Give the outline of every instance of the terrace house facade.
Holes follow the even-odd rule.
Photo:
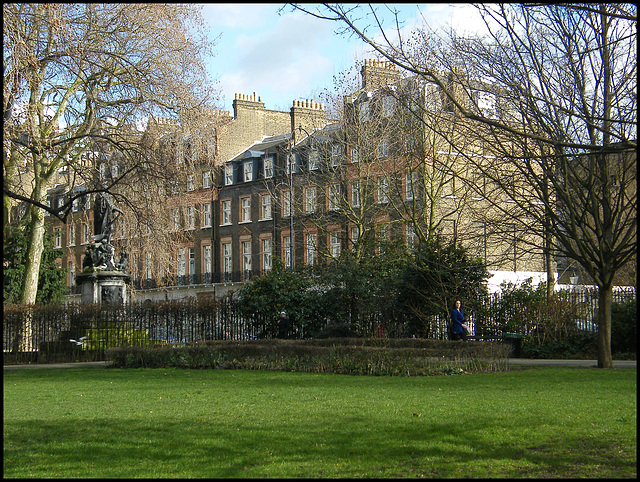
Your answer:
[[[362,89],[345,97],[342,121],[330,122],[323,105],[310,100],[294,102],[289,112],[266,110],[259,96],[236,94],[233,117],[229,112],[217,113],[216,125],[210,134],[208,156],[190,165],[185,185],[176,187],[173,224],[180,241],[163,277],[153,273],[150,253],[143,248],[133,257],[130,269],[134,291],[130,299],[163,299],[223,292],[273,267],[275,256],[290,268],[329,262],[347,248],[357,253],[363,245],[399,237],[410,247],[436,233],[456,238],[485,260],[492,271],[543,273],[546,268],[542,254],[518,249],[518,232],[505,239],[504,232],[494,235],[473,216],[474,210],[468,208],[475,198],[469,184],[479,182],[446,146],[432,139],[423,119],[429,102],[443,98],[432,85],[422,85],[409,78],[403,78],[392,64],[369,60],[362,66]],[[73,294],[74,277],[82,263],[82,254],[91,236],[92,200],[86,199],[65,225],[51,218],[49,228],[65,254],[59,264],[69,269],[69,285]],[[130,250],[134,239],[117,225],[114,242]],[[117,175],[117,166],[109,159],[102,159],[104,175]],[[53,202],[66,191],[63,183],[50,192]],[[177,126],[164,124],[161,138],[167,138]],[[180,137],[182,155],[188,152],[189,136]],[[412,107],[420,106],[418,118]]]

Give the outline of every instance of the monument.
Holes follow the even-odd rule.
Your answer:
[[[82,272],[76,276],[77,283],[81,288],[81,303],[110,304],[124,304],[128,301],[126,287],[131,278],[126,272],[128,261],[128,254],[123,250],[120,254],[118,261],[115,260],[115,249],[111,242],[114,222],[122,215],[122,211],[116,207],[106,194],[100,193],[95,196],[94,207],[94,229],[95,233],[92,237],[93,242],[87,246],[82,265]]]

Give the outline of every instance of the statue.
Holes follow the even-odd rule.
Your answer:
[[[116,265],[115,268],[121,271],[125,271],[127,267],[128,263],[128,255],[126,251],[127,250],[123,250],[120,255],[120,257],[119,261]]]
[[[82,267],[83,271],[87,269],[90,269],[94,267],[93,261],[92,250],[88,245],[84,252],[85,256],[83,260]]]
[[[122,211],[113,205],[113,203],[103,193],[98,193],[95,198],[94,207],[94,231],[95,233],[93,237],[94,241],[99,242],[105,239],[110,244],[114,223],[122,213]],[[114,213],[116,213],[115,218]]]
[[[91,237],[94,241],[91,246],[87,247],[82,266],[84,271],[88,271],[92,269],[112,271],[117,270],[125,271],[128,262],[126,250],[121,253],[119,263],[115,262],[114,257],[115,249],[111,243],[111,239],[113,232],[113,223],[124,213],[114,205],[105,194],[100,193],[96,195],[94,206],[94,228],[95,234]]]
[[[131,279],[124,271],[128,264],[128,253],[123,250],[118,260],[114,257],[115,249],[111,242],[115,221],[124,213],[119,209],[115,207],[109,195],[100,193],[95,196],[94,207],[94,234],[91,243],[86,247],[85,254],[82,264],[82,273],[76,276],[78,283],[81,287],[81,299],[83,303],[113,303],[122,304],[127,302],[127,284]]]

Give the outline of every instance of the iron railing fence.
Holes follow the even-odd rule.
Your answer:
[[[26,307],[15,305],[4,305],[3,336],[4,363],[57,362],[81,360],[104,360],[105,350],[111,347],[190,343],[211,340],[245,340],[275,337],[277,332],[276,319],[244,314],[238,300],[232,296],[218,299],[209,298],[151,303],[134,302],[119,306],[72,303],[64,306],[52,305]],[[478,337],[496,337],[511,329],[509,321],[518,317],[531,316],[526,311],[527,307],[514,303],[502,310],[498,309],[502,300],[499,294],[493,294],[465,304],[476,308],[466,310],[466,314],[471,315],[470,331]],[[558,298],[572,309],[574,331],[594,333],[597,329],[598,290],[582,290],[560,293]],[[399,338],[416,335],[416,331],[407,320],[395,313],[385,316],[378,313],[363,314],[357,322],[357,331],[362,336]],[[435,339],[448,339],[448,315],[432,316],[421,322],[421,329],[417,336]],[[292,320],[291,338],[307,338],[312,335],[303,320]],[[613,301],[619,303],[636,300],[635,289],[615,290]]]

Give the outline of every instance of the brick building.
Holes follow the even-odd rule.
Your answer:
[[[215,112],[215,127],[206,134],[210,158],[191,165],[184,190],[177,193],[173,228],[181,235],[170,263],[173,272],[163,279],[153,276],[147,266],[148,253],[141,251],[130,264],[134,292],[131,299],[154,299],[223,292],[272,267],[272,257],[280,257],[288,267],[328,262],[346,248],[356,250],[360,244],[400,236],[410,248],[420,237],[436,231],[457,238],[464,244],[470,245],[494,272],[542,273],[545,269],[542,254],[517,250],[517,233],[487,242],[491,234],[473,218],[473,211],[459,202],[461,189],[472,174],[461,168],[452,175],[452,165],[441,159],[440,147],[429,143],[422,124],[407,121],[406,108],[413,102],[424,103],[433,96],[441,98],[432,85],[422,85],[402,76],[392,64],[368,59],[361,68],[362,88],[345,98],[344,117],[340,122],[330,122],[323,105],[311,100],[295,100],[288,112],[268,110],[258,95],[235,94],[233,116],[228,112]],[[70,292],[92,232],[92,203],[89,198],[79,203],[66,225],[53,218],[48,222],[57,244],[65,253],[59,264],[69,269]],[[441,179],[442,191],[436,200],[425,188],[440,165],[447,165],[449,174]],[[163,131],[157,138],[167,140],[178,125],[159,122]],[[65,194],[65,183],[50,190],[51,203]],[[132,240],[121,234],[113,240],[121,247],[127,247]],[[434,225],[425,222],[425,207],[433,208]],[[117,163],[102,169],[105,176],[117,175]],[[188,135],[178,142],[190,142]]]

